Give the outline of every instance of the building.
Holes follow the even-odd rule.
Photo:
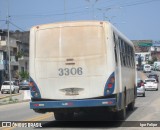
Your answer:
[[[29,66],[28,68],[29,64],[29,33],[28,31],[26,32],[15,31],[15,32],[11,34],[11,37],[15,38],[17,41],[18,50],[17,55],[19,63],[19,71],[27,71],[28,73],[29,69]]]
[[[143,65],[148,63],[148,61],[152,60],[151,53],[152,52],[137,52],[139,53],[135,53],[136,66],[138,63],[139,65],[138,61],[139,63],[139,59],[140,57],[140,61],[141,63],[139,64]]]
[[[25,32],[15,31],[16,32],[10,31],[10,39],[9,43],[10,51],[11,74],[12,81],[13,80],[19,78],[19,72],[23,71],[27,71],[28,73],[29,67],[28,69],[29,63],[29,32]],[[8,67],[8,63],[7,40],[7,30],[2,30],[0,34],[0,56],[1,60],[0,73],[0,84],[5,80],[9,80],[9,78],[8,71],[9,73]]]
[[[135,47],[135,54],[136,64],[138,65],[139,64],[144,65],[142,64],[147,64],[148,62],[148,61],[152,60],[151,50],[152,44],[153,46],[153,41],[151,40],[132,40],[133,43]],[[142,63],[139,63],[140,62]]]
[[[135,51],[136,53],[143,52],[149,52],[152,46],[153,42],[152,40],[132,40],[133,43],[135,47]]]
[[[6,64],[6,59],[5,61],[6,57],[6,53],[2,50],[0,48],[0,86],[4,80],[5,80],[7,75],[5,74],[7,74],[6,67],[7,67]]]
[[[152,46],[151,49],[151,53],[152,57],[157,59],[157,61],[160,61],[160,41],[154,41]]]

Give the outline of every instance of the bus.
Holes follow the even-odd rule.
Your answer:
[[[31,96],[30,108],[39,113],[54,112],[54,116],[56,120],[70,120],[74,119],[76,113],[83,113],[92,112],[101,113],[102,110],[112,112],[117,120],[125,120],[126,114],[126,107],[130,110],[134,110],[134,107],[136,95],[136,75],[135,70],[134,47],[132,42],[115,28],[110,22],[104,21],[73,21],[69,22],[63,22],[40,25],[32,27],[30,31],[30,62],[29,66],[30,70],[30,84]]]

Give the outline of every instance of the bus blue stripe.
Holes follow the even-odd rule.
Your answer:
[[[115,106],[116,104],[116,98],[110,98],[106,99],[98,99],[82,100],[71,100],[55,101],[42,101],[30,102],[30,108],[33,109],[37,109],[41,108],[39,109],[52,108],[68,108],[83,107],[89,107],[104,106]]]

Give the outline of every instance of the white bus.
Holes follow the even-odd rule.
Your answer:
[[[109,22],[101,21],[79,21],[75,22],[65,22],[34,26],[30,31],[30,74],[31,80],[30,84],[32,97],[31,99],[30,108],[39,113],[54,112],[55,120],[63,120],[74,119],[75,113],[84,112],[91,112],[95,110],[100,113],[102,109],[108,111],[114,111],[118,120],[124,120],[126,116],[126,107],[131,110],[133,110],[136,96],[135,62],[134,55],[134,47],[131,41],[129,40],[113,26]]]

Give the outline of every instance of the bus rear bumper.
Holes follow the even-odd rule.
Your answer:
[[[72,108],[87,107],[101,107],[106,106],[104,107],[109,106],[116,106],[116,98],[108,98],[106,99],[95,99],[79,100],[65,100],[61,101],[63,100],[59,101],[36,101],[30,102],[30,108],[33,109],[46,109],[50,108],[48,109],[53,108]]]

